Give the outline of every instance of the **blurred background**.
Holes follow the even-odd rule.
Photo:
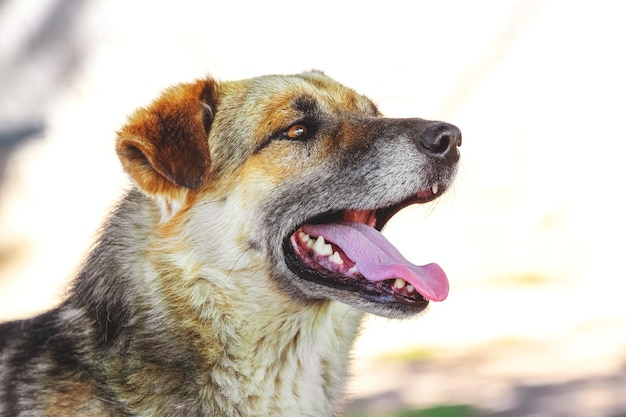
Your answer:
[[[24,317],[57,304],[108,211],[128,185],[114,152],[115,132],[136,107],[148,104],[166,86],[210,74],[223,81],[271,73],[292,73],[315,68],[371,97],[385,114],[395,117],[415,116],[452,122],[463,130],[462,165],[454,190],[432,204],[405,209],[387,227],[385,234],[414,263],[438,262],[448,273],[452,294],[415,320],[395,321],[369,318],[356,347],[349,416],[626,416],[626,275],[624,268],[626,224],[622,191],[626,136],[622,123],[626,107],[626,3],[615,1],[502,0],[484,1],[331,1],[301,2],[269,0],[263,2],[179,0],[175,2],[104,0],[0,0],[0,320]]]

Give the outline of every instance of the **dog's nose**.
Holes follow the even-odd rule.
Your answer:
[[[453,125],[443,122],[432,122],[423,132],[419,138],[419,142],[425,151],[429,154],[436,157],[444,159],[450,163],[455,163],[460,159],[460,154],[457,148],[461,146],[462,138],[460,129]]]

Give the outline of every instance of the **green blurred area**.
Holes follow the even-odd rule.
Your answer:
[[[468,405],[440,405],[437,406],[415,410],[399,410],[394,412],[374,413],[358,413],[352,414],[348,417],[477,417],[478,415],[477,411],[472,407]]]

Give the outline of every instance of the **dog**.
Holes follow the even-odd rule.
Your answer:
[[[412,317],[424,310],[430,301],[441,301],[448,295],[448,280],[438,264],[412,265],[378,232],[396,212],[408,205],[433,201],[451,186],[460,159],[461,131],[451,124],[437,121],[384,118],[372,101],[315,70],[295,75],[272,75],[237,81],[218,82],[209,77],[169,88],[149,106],[138,110],[118,132],[115,149],[133,184],[112,211],[62,304],[34,318],[0,324],[0,416],[341,416],[351,348],[365,313],[392,318]]]

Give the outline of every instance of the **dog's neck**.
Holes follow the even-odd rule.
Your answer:
[[[348,371],[350,349],[359,330],[362,313],[346,305],[327,301],[315,301],[303,306],[275,289],[264,270],[245,270],[246,261],[240,259],[238,273],[221,270],[203,262],[179,270],[171,263],[167,269],[172,274],[162,273],[159,292],[164,297],[162,302],[179,317],[175,331],[184,334],[193,334],[205,341],[199,350],[213,380],[207,384],[208,390],[204,395],[212,401],[211,409],[224,416],[294,416],[298,415],[327,416],[335,415],[343,392]]]
[[[242,333],[233,338],[235,345],[228,347],[229,353],[218,360],[212,374],[222,389],[212,394],[224,415],[293,416],[297,415],[334,416],[340,402],[348,372],[349,352],[359,327],[361,315],[345,306],[329,302],[289,315],[280,314],[276,317],[266,316],[262,320],[252,319],[241,327]]]
[[[114,214],[102,236],[103,241],[116,239],[116,245],[100,245],[116,253],[99,253],[98,246],[92,253],[74,291],[74,302],[88,303],[97,324],[93,331],[99,341],[95,349],[106,352],[112,365],[102,378],[115,377],[119,382],[115,401],[119,401],[139,415],[150,413],[162,415],[281,416],[309,415],[332,416],[336,414],[347,375],[350,349],[359,330],[362,313],[345,305],[328,301],[317,301],[303,306],[275,289],[267,277],[267,271],[242,268],[233,275],[231,271],[216,268],[193,254],[183,260],[175,250],[180,241],[156,242],[150,235],[152,228],[121,217],[124,213],[144,211],[133,218],[149,218],[144,198],[132,192],[121,204],[127,206]],[[124,266],[112,269],[125,272],[125,276],[106,276],[107,265],[96,265],[103,260]],[[133,290],[123,294],[117,293],[117,286]],[[238,268],[247,265],[245,260],[240,260]],[[147,385],[146,379],[160,376]]]

